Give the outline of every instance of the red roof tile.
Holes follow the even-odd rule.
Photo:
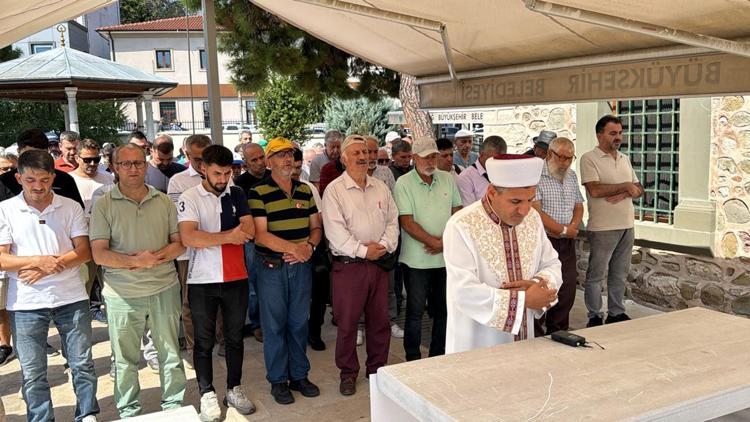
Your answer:
[[[197,15],[187,17],[187,23],[185,17],[169,18],[157,20],[142,22],[100,27],[96,31],[110,31],[114,32],[119,31],[165,31],[169,32],[174,31],[186,31],[189,23],[189,31],[202,31],[203,27],[203,21],[202,16]]]

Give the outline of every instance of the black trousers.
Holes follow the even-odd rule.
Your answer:
[[[226,353],[227,377],[227,390],[241,384],[244,349],[243,334],[243,327],[247,313],[249,290],[248,279],[221,283],[199,284],[190,284],[188,290],[188,300],[193,322],[194,336],[193,361],[199,388],[200,395],[214,390],[213,383],[212,350],[215,344],[217,314],[220,308],[223,315],[223,328]]]
[[[562,273],[563,284],[558,291],[558,303],[552,307],[539,319],[535,321],[535,336],[539,336],[548,335],[556,331],[569,329],[569,314],[574,304],[577,284],[577,268],[575,244],[575,239],[565,238],[560,239],[548,237],[553,247],[558,253],[559,259],[562,265],[561,271]],[[546,331],[544,327],[546,324]]]
[[[327,305],[330,301],[331,278],[331,265],[329,261],[326,242],[321,242],[312,257],[312,280],[311,301],[310,314],[308,324],[308,337],[316,339],[321,337],[321,328],[323,324]]]
[[[424,269],[417,269],[403,265],[406,270],[405,285],[407,294],[406,303],[406,310],[405,333],[403,341],[407,361],[421,359],[420,343],[421,344],[422,319],[428,300],[433,323],[429,353],[431,357],[445,354],[445,342],[447,315],[446,294],[446,268]]]

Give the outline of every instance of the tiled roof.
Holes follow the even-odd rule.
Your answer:
[[[169,18],[150,21],[100,27],[96,31],[111,31],[113,32],[120,31],[186,31],[189,25],[189,31],[203,31],[203,21],[202,16],[197,15],[187,17],[187,23],[185,17]]]

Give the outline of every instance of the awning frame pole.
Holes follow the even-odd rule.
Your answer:
[[[460,78],[456,72],[454,64],[452,51],[446,25],[440,22],[428,19],[400,13],[375,8],[338,0],[296,0],[296,1],[313,5],[356,14],[364,16],[416,27],[440,33],[450,76],[453,81],[458,82]]]
[[[584,9],[570,7],[548,2],[543,0],[525,0],[526,7],[530,10],[544,15],[560,17],[637,33],[675,42],[746,57],[750,57],[750,44],[681,30],[630,19],[605,14]]]

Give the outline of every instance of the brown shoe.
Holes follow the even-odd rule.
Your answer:
[[[356,393],[356,378],[347,378],[341,380],[340,385],[340,393],[343,395],[348,396],[352,395]]]
[[[257,328],[253,331],[253,335],[257,341],[262,343],[263,341],[263,333],[261,328]]]

